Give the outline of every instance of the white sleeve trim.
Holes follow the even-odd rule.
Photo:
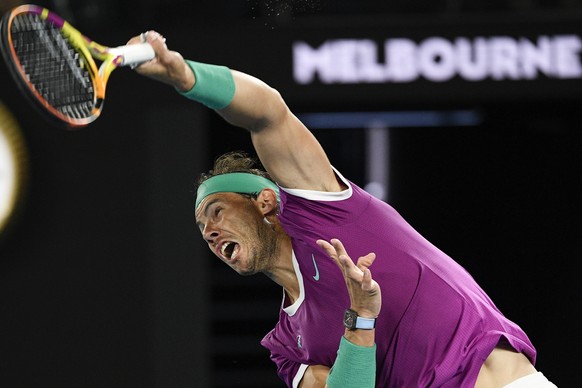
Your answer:
[[[308,365],[304,364],[301,364],[292,382],[292,386],[293,388],[297,388],[303,377],[307,368],[308,368]]]
[[[302,198],[309,200],[324,201],[338,201],[347,199],[351,197],[353,191],[352,187],[348,181],[332,166],[333,171],[348,188],[346,190],[339,192],[326,192],[310,190],[300,189],[293,189],[281,187],[282,190],[294,196]]]

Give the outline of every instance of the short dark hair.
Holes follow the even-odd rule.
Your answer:
[[[198,179],[197,186],[199,186],[208,179],[214,176],[228,173],[241,172],[257,175],[273,181],[268,172],[266,172],[259,159],[243,151],[232,151],[219,156],[215,161],[212,169],[205,173],[202,173]]]

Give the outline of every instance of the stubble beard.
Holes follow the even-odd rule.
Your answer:
[[[274,267],[278,254],[279,241],[277,237],[277,234],[272,225],[266,223],[261,220],[256,222],[255,229],[256,232],[254,238],[256,239],[256,243],[251,250],[251,259],[249,262],[249,268],[240,274],[244,276],[249,276],[260,272],[269,274]]]

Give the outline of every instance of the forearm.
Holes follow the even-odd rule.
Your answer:
[[[344,335],[345,338],[355,345],[367,347],[372,347],[375,343],[375,329],[369,330],[350,330],[346,329]]]
[[[300,388],[323,388],[326,386],[326,382],[329,372],[330,368],[326,366],[320,365],[313,365],[308,367],[301,381],[298,386]]]
[[[151,31],[144,35],[134,37],[127,43],[139,43],[144,37],[152,46],[156,54],[156,59],[143,64],[136,69],[139,73],[172,86],[179,92],[187,97],[202,103],[213,109],[217,110],[223,117],[234,125],[247,129],[252,132],[260,131],[265,128],[278,128],[279,122],[287,117],[288,109],[278,92],[261,81],[247,74],[231,70],[225,67],[186,60],[180,53],[168,49],[165,43],[165,39],[157,32]]]
[[[365,346],[354,343],[343,335],[336,360],[328,375],[325,387],[336,388],[357,386],[363,388],[372,388],[375,386],[376,370],[376,347],[374,343],[372,346]],[[363,342],[368,342],[368,336],[361,337],[357,335],[351,337],[356,340],[363,340]]]
[[[339,379],[337,378],[328,380],[330,368],[322,365],[314,365],[308,367],[299,385],[299,388],[321,388],[326,387],[333,388],[345,382],[343,376],[348,375],[355,378],[359,383],[363,383],[367,380],[369,384],[373,384],[375,373],[375,352],[372,350],[375,344],[375,330],[349,330],[345,329],[344,338],[352,344],[357,346],[359,351],[363,351],[365,355],[358,355],[348,354],[348,358],[346,358],[346,349],[339,348],[345,353],[341,355],[345,360],[336,361],[335,372],[341,375]],[[353,371],[352,367],[358,368],[359,364],[361,368]],[[354,365],[354,356],[357,364]]]
[[[203,63],[187,60],[183,61],[189,70],[177,72],[180,76],[174,80],[174,85],[177,91],[186,97],[201,103],[212,109],[216,110],[225,120],[235,126],[247,129],[252,133],[258,133],[267,128],[278,128],[283,120],[288,109],[278,92],[257,78],[241,72],[232,70],[224,66]]]
[[[328,388],[350,387],[354,386],[371,388],[375,386],[376,376],[375,320],[381,309],[381,291],[377,282],[373,280],[370,268],[376,257],[374,253],[360,257],[355,264],[348,255],[341,241],[334,239],[330,241],[317,240],[317,244],[324,249],[342,270],[346,283],[351,302],[350,309],[345,311],[344,322],[346,329],[341,339],[337,357],[327,379]]]

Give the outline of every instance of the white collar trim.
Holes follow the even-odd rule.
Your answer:
[[[292,259],[293,265],[297,278],[299,285],[299,296],[295,302],[289,306],[282,309],[290,316],[293,316],[297,311],[302,304],[305,298],[305,291],[304,286],[303,279],[295,254],[292,250]],[[285,291],[283,291],[283,298],[282,305],[284,305],[286,298]]]
[[[347,199],[352,196],[353,190],[351,184],[332,166],[334,172],[348,188],[346,190],[339,192],[327,192],[310,190],[300,189],[295,189],[285,188],[281,187],[281,189],[290,194],[295,196],[309,200],[324,201],[338,201]]]

